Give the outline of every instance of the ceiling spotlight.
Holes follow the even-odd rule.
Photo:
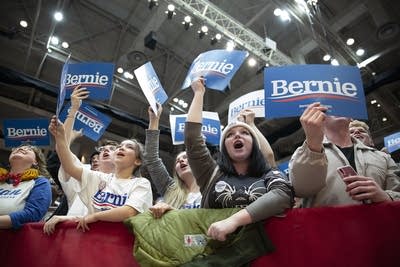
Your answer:
[[[52,53],[52,50],[49,48],[47,49],[48,53]]]
[[[178,102],[178,104],[182,106],[184,102],[181,98]]]
[[[384,117],[382,119],[383,122],[387,121],[387,119],[388,118]]]
[[[208,31],[208,27],[206,26],[202,26],[200,30],[199,32],[198,30],[199,36],[200,40],[201,39],[206,35],[207,35]]]
[[[377,100],[374,99],[369,102],[372,104],[378,103],[377,102]]]
[[[191,22],[191,18],[190,16],[186,16],[185,15],[184,20],[182,23],[184,26],[185,30],[188,30],[193,24]]]
[[[226,45],[226,49],[227,51],[231,51],[234,50],[234,49],[236,45],[234,41],[230,40],[229,40]]]
[[[327,54],[323,56],[323,60],[325,61],[329,61],[331,58],[332,57],[328,54]]]
[[[148,6],[149,9],[151,10],[153,7],[158,6],[158,1],[156,0],[148,0],[149,5]]]
[[[337,59],[332,58],[331,61],[331,65],[335,66],[339,66],[339,63]]]
[[[174,107],[172,107],[171,106],[170,111],[174,111]]]
[[[356,41],[352,38],[348,38],[346,42],[346,44],[350,46],[354,44],[355,42]]]
[[[276,16],[280,16],[282,12],[283,11],[279,8],[276,8],[273,12],[274,15]]]
[[[58,37],[54,36],[53,35],[50,39],[51,44],[54,45],[58,45],[59,44],[59,40]]]
[[[173,97],[173,102],[177,103],[179,100],[179,99],[175,97],[174,99]]]
[[[133,79],[134,78],[133,74],[132,74],[129,72],[125,71],[123,74],[124,77],[128,79]]]
[[[124,71],[122,67],[118,67],[117,70],[118,73],[122,74]]]
[[[167,18],[170,19],[172,19],[174,15],[176,15],[175,11],[174,13],[175,7],[173,4],[169,4],[167,8],[168,10],[164,12],[167,14]]]
[[[182,104],[183,109],[184,108],[187,108],[188,106],[188,102],[187,104],[186,102]]]
[[[64,41],[65,42],[62,42],[61,46],[65,49],[69,48],[69,44],[68,43]]]
[[[254,67],[257,63],[257,61],[253,58],[251,57],[250,59],[249,57],[248,64],[250,67]]]
[[[58,11],[54,13],[54,19],[59,22],[63,20],[63,13],[59,11]]]
[[[289,14],[286,10],[282,10],[280,16],[281,20],[284,21],[289,21],[291,20]]]
[[[365,52],[365,50],[361,48],[360,48],[356,51],[356,55],[361,56],[363,56]]]
[[[374,76],[376,75],[376,72],[374,72],[370,73]]]
[[[211,39],[211,45],[213,45],[217,43],[222,37],[222,35],[218,33]]]
[[[22,19],[19,23],[21,27],[26,28],[28,25],[27,21],[23,20]]]

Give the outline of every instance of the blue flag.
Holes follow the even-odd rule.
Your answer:
[[[392,134],[388,136],[384,137],[384,142],[385,146],[388,150],[389,153],[391,153],[395,151],[400,149],[400,132],[399,132]]]
[[[194,60],[191,66],[183,84],[182,89],[189,87],[193,81],[197,80],[202,75],[206,80],[206,87],[212,89],[222,91],[226,89],[230,81],[234,75],[240,67],[245,59],[248,55],[248,52],[235,50],[231,51],[223,50],[213,50],[201,54]]]
[[[314,102],[319,102],[328,108],[327,114],[352,118],[363,119],[368,118],[363,87],[358,67],[348,66],[316,65],[290,65],[290,66],[266,68],[264,72],[265,104],[265,118],[276,118],[300,116],[308,105]]]
[[[92,140],[97,141],[104,133],[106,129],[111,122],[111,118],[103,114],[88,104],[82,103],[76,115],[74,126],[73,130],[78,130],[83,129],[83,134]],[[62,111],[60,115],[60,120],[65,121],[69,110],[71,106],[68,104]]]
[[[25,143],[37,146],[48,146],[50,143],[50,136],[48,131],[49,121],[48,119],[41,119],[34,118],[30,119],[3,120],[3,130],[5,142],[5,147],[16,147]]]
[[[66,78],[65,76],[66,98],[69,99],[72,92],[74,88],[78,85],[86,88],[89,92],[89,99],[98,100],[105,100],[109,99],[111,94],[114,69],[114,64],[108,63],[79,63],[75,64],[68,64],[67,69]]]

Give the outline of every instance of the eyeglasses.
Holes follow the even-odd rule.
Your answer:
[[[111,151],[115,151],[117,147],[112,145],[105,145],[107,146],[96,147],[96,151],[98,151],[100,153],[106,151],[106,150]]]

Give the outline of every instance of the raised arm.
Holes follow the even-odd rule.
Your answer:
[[[61,164],[65,171],[67,173],[74,178],[80,181],[82,174],[82,165],[77,163],[74,159],[73,154],[70,149],[66,139],[64,126],[54,115],[50,122],[49,129],[51,133],[54,137],[56,142],[56,150],[60,160]]]
[[[188,112],[187,118],[187,122],[189,122],[202,123],[202,119],[203,103],[205,91],[205,82],[204,78],[199,78],[199,79],[193,82],[191,86],[194,93],[194,96]]]
[[[260,145],[260,149],[265,159],[266,159],[270,166],[275,168],[277,166],[275,160],[274,153],[268,141],[261,132],[256,126],[254,122],[255,114],[253,110],[248,109],[244,109],[239,113],[238,120],[241,120],[251,126],[252,128],[255,132]]]
[[[162,108],[161,105],[158,105],[159,109],[158,109],[157,113],[154,113],[150,106],[148,109],[149,117],[149,127],[146,131],[145,149],[144,158],[144,165],[149,173],[154,185],[155,185],[158,192],[163,197],[170,183],[173,181],[168,172],[159,155],[159,135],[160,133],[158,129],[159,127],[159,119],[162,112]]]

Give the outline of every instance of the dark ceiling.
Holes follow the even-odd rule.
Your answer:
[[[211,1],[161,0],[150,10],[148,0],[7,0],[0,2],[2,13],[0,20],[0,64],[2,68],[0,98],[1,105],[0,121],[7,118],[49,117],[55,112],[57,87],[63,62],[69,53],[74,62],[112,62],[130,72],[147,61],[151,61],[169,97],[161,121],[166,134],[162,135],[161,146],[165,157],[177,150],[172,144],[167,130],[169,126],[168,117],[169,113],[179,114],[187,111],[172,101],[176,96],[190,104],[192,94],[190,90],[179,90],[192,60],[200,53],[214,49],[223,49],[228,39],[237,37],[239,43],[244,34],[251,34],[251,40],[243,42],[236,49],[248,50],[259,61],[254,68],[244,64],[233,79],[227,92],[207,91],[204,109],[219,112],[222,124],[226,124],[228,104],[242,94],[263,88],[262,70],[266,63],[270,65],[295,64],[324,64],[322,57],[328,52],[343,65],[355,65],[373,57],[378,57],[361,69],[368,105],[369,121],[376,144],[382,147],[383,137],[400,129],[400,73],[400,1],[358,0],[308,1],[309,14],[304,13],[295,0],[217,0]],[[113,94],[109,101],[91,103],[113,118],[105,137],[119,140],[129,137],[135,137],[143,141],[147,118],[147,103],[135,79],[124,78],[121,74],[115,73]],[[287,159],[304,138],[298,118],[273,120],[256,119],[258,126],[272,144],[278,159]],[[77,145],[77,153],[88,155],[95,144],[84,137]],[[275,41],[278,48],[276,52],[251,44],[255,40],[263,42],[265,36]],[[292,20],[284,22],[273,14],[276,8],[287,10]],[[154,50],[144,46],[144,39],[151,31],[156,42]],[[176,14],[170,20],[165,13],[167,5],[172,3],[176,5]],[[181,23],[185,15],[191,15],[193,26],[186,31]],[[200,40],[197,32],[203,23],[209,27],[209,34]],[[50,37],[54,35],[60,39],[60,45],[50,45],[51,52],[45,47]],[[56,23],[52,16],[57,9],[64,13],[64,20]],[[210,40],[216,33],[222,33],[223,37],[219,43],[211,45]],[[28,22],[28,28],[23,28],[18,24],[22,18]],[[346,45],[346,39],[355,38],[355,44],[351,46]],[[365,51],[365,55],[357,56],[356,51],[361,46]],[[60,47],[63,41],[70,43],[67,49]],[[376,104],[369,104],[372,99],[378,100]]]

